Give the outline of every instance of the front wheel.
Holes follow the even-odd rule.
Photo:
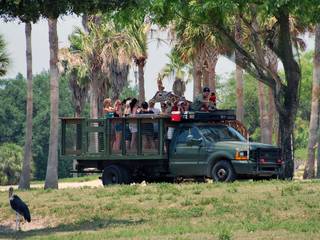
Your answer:
[[[213,167],[211,173],[212,178],[214,181],[225,182],[229,182],[234,181],[236,176],[232,166],[228,161],[224,161],[224,160],[216,163]]]

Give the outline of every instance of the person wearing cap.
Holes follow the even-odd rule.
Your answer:
[[[191,105],[192,110],[197,111],[208,111],[209,107],[209,101],[210,89],[208,87],[204,87],[202,93],[195,97],[194,102],[193,100],[192,107]]]

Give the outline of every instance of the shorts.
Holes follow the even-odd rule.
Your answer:
[[[121,123],[117,124],[115,126],[115,131],[118,132],[122,132],[122,130],[123,128]]]
[[[128,125],[126,125],[125,130],[125,139],[126,141],[130,141],[132,136],[132,134],[131,133]]]

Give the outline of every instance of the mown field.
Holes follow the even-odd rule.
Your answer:
[[[306,239],[320,239],[320,181],[304,182],[300,181],[294,182],[268,181],[256,182],[244,181],[227,184],[213,183],[156,184],[107,187],[53,190],[36,189],[23,192],[17,190],[17,194],[29,204],[33,219],[32,224],[23,224],[21,232],[16,233],[12,230],[14,226],[15,216],[9,206],[7,192],[0,192],[0,239],[12,238],[27,239],[188,239]]]

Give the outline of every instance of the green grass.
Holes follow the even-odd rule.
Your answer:
[[[299,161],[305,162],[306,161],[308,156],[308,152],[307,148],[303,148],[299,149],[296,149],[295,152],[295,159]]]
[[[84,182],[93,180],[97,180],[101,175],[102,174],[90,174],[90,175],[78,177],[72,178],[73,177],[69,178],[63,178],[59,179],[59,182]],[[44,180],[33,180],[35,181],[31,181],[31,184],[44,184]]]
[[[320,181],[300,182],[265,181],[258,182],[244,181],[227,184],[207,183],[163,184],[152,184],[145,186],[136,185],[130,186],[115,186],[103,188],[90,188],[51,190],[33,189],[29,191],[17,191],[18,195],[28,203],[32,214],[34,227],[39,229],[26,230],[27,224],[23,226],[24,230],[16,234],[6,226],[14,224],[15,216],[8,205],[7,192],[0,192],[0,239],[10,238],[37,239],[157,239],[219,239],[223,240],[234,239],[320,239]]]

